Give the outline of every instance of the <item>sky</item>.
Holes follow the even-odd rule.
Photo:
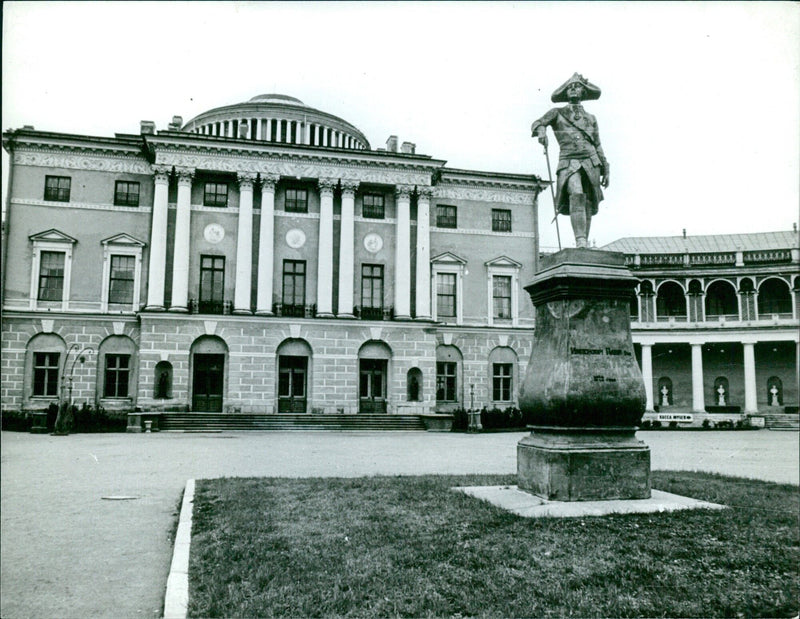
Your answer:
[[[610,183],[589,237],[599,246],[626,236],[690,235],[790,230],[800,211],[800,4],[785,2],[506,2],[387,3],[379,2],[196,2],[9,2],[3,5],[2,129],[32,125],[41,130],[102,136],[138,132],[140,119],[152,120],[164,130],[174,114],[187,120],[214,107],[246,101],[259,93],[282,93],[341,117],[358,127],[376,149],[391,135],[417,144],[417,152],[444,160],[453,168],[549,176],[542,146],[530,136],[530,123],[551,108],[550,94],[576,71],[601,88],[603,96],[584,105],[598,120],[603,147],[611,166]],[[541,245],[553,249],[557,244],[551,200],[547,192],[540,199]],[[565,247],[572,241],[568,218],[558,218]],[[551,133],[551,165],[555,171],[557,147]],[[3,152],[4,199],[7,160]]]

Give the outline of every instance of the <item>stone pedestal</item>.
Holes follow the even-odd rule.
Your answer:
[[[646,397],[643,379],[634,355],[630,329],[630,306],[636,281],[624,265],[624,254],[585,249],[566,249],[543,260],[542,269],[526,287],[536,309],[536,332],[531,358],[520,395],[520,406],[533,420],[532,434],[518,443],[518,485],[522,489],[550,500],[573,501],[607,499],[641,499],[650,497],[650,449],[635,438],[635,432],[645,410]]]

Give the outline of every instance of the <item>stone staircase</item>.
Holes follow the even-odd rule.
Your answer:
[[[759,415],[764,417],[765,421],[765,427],[769,429],[778,430],[800,430],[800,417],[798,414],[776,413],[768,413]]]
[[[160,414],[158,425],[160,431],[228,431],[237,430],[280,431],[424,431],[425,427],[421,418],[416,415],[358,414],[278,414],[266,415],[262,414],[220,413],[187,413],[169,412]]]

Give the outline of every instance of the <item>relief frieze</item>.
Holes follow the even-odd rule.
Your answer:
[[[408,170],[376,167],[361,165],[328,164],[299,160],[295,161],[277,160],[259,157],[233,157],[225,155],[210,155],[190,153],[178,153],[159,151],[156,156],[158,164],[239,173],[257,173],[296,178],[333,178],[352,183],[366,183],[396,185],[409,185],[430,186],[432,173],[424,170]]]
[[[523,191],[505,190],[494,188],[464,187],[442,186],[435,186],[433,195],[437,198],[455,200],[471,200],[485,202],[492,202],[508,204],[528,205],[532,205],[536,192],[534,191]]]
[[[13,160],[15,165],[61,168],[135,174],[152,174],[151,165],[146,160],[129,157],[124,157],[108,155],[89,155],[80,152],[70,153],[60,153],[41,151],[16,151]]]

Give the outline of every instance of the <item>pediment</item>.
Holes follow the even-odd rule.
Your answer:
[[[103,246],[109,245],[126,246],[133,247],[143,247],[147,244],[125,233],[121,233],[100,241]]]
[[[446,252],[436,256],[430,259],[432,264],[454,264],[466,265],[468,261],[450,252]]]
[[[78,240],[56,229],[50,229],[29,236],[29,240],[36,242],[57,242],[75,244]]]
[[[486,262],[485,265],[488,267],[500,267],[522,269],[522,264],[504,255]]]

